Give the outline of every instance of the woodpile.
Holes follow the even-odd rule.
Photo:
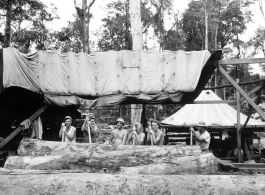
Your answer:
[[[265,193],[265,189],[264,185],[265,175],[210,175],[159,175],[145,175],[139,176],[135,175],[119,175],[92,173],[72,173],[69,171],[53,171],[23,170],[12,170],[0,169],[0,181],[1,185],[0,192],[1,195],[8,195],[13,194],[18,195],[41,194],[46,195],[50,194],[63,195],[70,195],[74,194],[87,195],[103,195],[101,194],[116,195],[120,194],[135,195],[164,194],[188,195],[193,194],[199,195],[201,194],[228,195],[236,194],[245,195],[249,194],[262,195]]]
[[[75,143],[77,144],[58,142],[46,141],[31,139],[23,139],[20,144],[18,151],[19,156],[9,157],[5,164],[5,168],[18,169],[58,170],[80,170],[92,173],[99,173],[103,172],[108,173],[139,174],[156,174],[160,175],[171,174],[217,174],[218,170],[217,167],[218,161],[211,153],[201,154],[200,148],[196,146],[127,146],[129,145],[115,147],[111,145],[99,144],[83,144]]]

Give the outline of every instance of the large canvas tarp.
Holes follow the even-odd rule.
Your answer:
[[[114,94],[135,95],[146,94],[157,94],[162,92],[168,94],[193,91],[196,87],[203,67],[211,55],[208,51],[201,51],[189,52],[179,51],[175,52],[165,51],[120,51],[98,52],[90,55],[83,53],[76,54],[72,52],[64,54],[54,51],[39,51],[33,54],[24,54],[13,48],[7,48],[3,50],[3,85],[5,88],[13,86],[21,87],[32,91],[49,95],[67,95],[80,95],[96,97],[104,96]]]
[[[178,111],[161,122],[165,124],[176,126],[194,125],[199,123],[200,121],[204,121],[207,126],[223,126],[234,127],[237,123],[237,112],[234,108],[227,104],[187,104]],[[209,90],[205,90],[201,92],[201,93],[195,101],[218,100],[223,100],[217,96],[213,91]],[[250,119],[247,126],[258,127],[265,126],[265,123],[254,119]],[[248,117],[241,113],[240,116],[240,124],[243,125]]]

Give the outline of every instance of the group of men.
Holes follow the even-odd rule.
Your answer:
[[[135,124],[133,130],[129,132],[123,128],[124,126],[124,121],[122,118],[118,118],[116,122],[117,128],[112,130],[110,138],[110,143],[114,145],[143,145],[145,140],[145,134],[143,131],[142,124],[138,122]],[[83,133],[85,138],[84,137],[85,142],[90,143],[96,143],[99,130],[95,123],[95,117],[90,115],[84,122],[81,129]],[[155,120],[150,121],[151,126],[147,132],[147,142],[151,145],[163,145],[164,139],[164,134],[161,129],[160,131],[159,122]],[[59,137],[61,137],[63,142],[76,142],[76,128],[72,126],[72,119],[70,116],[66,116],[64,121],[61,126],[59,133]]]
[[[116,122],[117,128],[112,130],[110,138],[110,143],[117,146],[120,145],[144,145],[145,135],[143,131],[142,124],[138,122],[135,125],[132,131],[129,132],[123,128],[124,126],[124,121],[122,118],[118,118]],[[211,139],[210,135],[207,131],[206,122],[200,121],[197,126],[198,131],[195,132],[194,128],[190,126],[190,130],[199,146],[203,152],[207,152],[209,148],[210,140]],[[90,115],[84,122],[82,126],[81,130],[84,134],[85,142],[90,143],[96,143],[99,132],[99,128],[95,125],[95,117]],[[147,145],[163,145],[164,139],[164,132],[160,129],[160,125],[158,121],[154,120],[150,120],[151,127],[147,129]],[[62,142],[76,142],[76,128],[71,125],[73,119],[69,116],[65,116],[64,124],[63,122],[58,136],[62,138]]]

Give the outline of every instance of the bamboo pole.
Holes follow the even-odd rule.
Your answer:
[[[236,92],[237,108],[237,136],[238,152],[238,161],[240,164],[241,160],[241,134],[240,127],[241,129],[240,124],[240,95],[239,91]],[[236,82],[239,83],[239,79],[237,77]]]

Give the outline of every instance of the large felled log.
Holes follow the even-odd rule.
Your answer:
[[[105,144],[98,144],[76,143],[56,142],[50,141],[46,141],[34,139],[24,138],[20,143],[18,150],[18,155],[23,156],[41,156],[72,155],[80,155],[85,157],[89,157],[91,156],[103,159],[123,156],[127,158],[128,157],[160,157],[183,156],[201,154],[201,149],[197,146],[135,146],[125,145],[116,147],[111,145]]]
[[[4,169],[0,171],[0,181],[1,185],[0,192],[1,195],[7,195],[11,194],[16,195],[44,194],[69,195],[75,194],[86,195],[100,195],[104,194],[113,195],[142,195],[157,194],[188,195],[192,194],[201,195],[201,194],[228,195],[236,194],[245,195],[249,194],[262,195],[265,193],[265,189],[264,185],[265,177],[264,175],[246,175],[214,175],[210,176],[206,175],[182,175],[174,176],[170,175],[164,176],[159,176],[151,175],[145,176],[121,175],[82,173],[60,173],[54,174],[49,171],[45,172],[45,171],[40,172],[31,170],[27,171],[5,170]]]
[[[78,169],[92,173],[100,172],[137,174],[217,174],[217,162],[215,157],[211,153],[207,154],[201,154],[201,149],[197,146],[121,146],[115,147],[111,145],[97,144],[77,144],[57,142],[45,141],[30,139],[23,139],[19,147],[18,153],[23,156],[13,157],[9,157],[5,164],[5,168],[22,169],[50,169],[54,170],[71,169],[71,170]]]
[[[104,162],[101,158],[88,157],[84,157],[79,155],[75,155],[69,156],[70,155],[60,156],[13,156],[9,157],[5,163],[4,167],[11,169],[24,169],[47,170],[61,170],[65,169],[70,170],[81,170],[94,173],[99,172],[115,173],[130,174],[145,174],[149,175],[170,174],[217,174],[217,162],[215,157],[210,153],[206,154],[202,154],[194,156],[176,157],[159,159],[147,158],[141,159],[132,157],[127,159],[123,158],[104,158]]]

